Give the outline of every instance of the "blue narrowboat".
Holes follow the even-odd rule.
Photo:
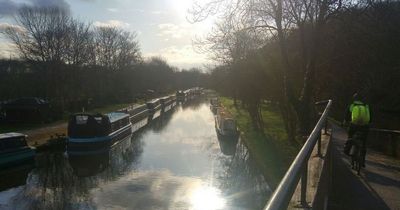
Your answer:
[[[68,125],[68,132],[67,151],[69,155],[80,155],[101,153],[117,144],[120,141],[132,133],[130,118],[129,114],[122,112],[112,112],[107,114],[97,114],[79,113],[71,116]]]
[[[35,159],[35,149],[28,146],[26,140],[27,136],[23,134],[19,133],[5,133],[0,135],[0,169],[4,169],[24,164],[30,163],[34,163]]]

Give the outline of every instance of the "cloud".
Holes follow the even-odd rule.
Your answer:
[[[169,23],[165,23],[163,24],[159,24],[158,26],[159,32],[157,35],[161,37],[163,37],[167,39],[171,38],[178,39],[185,37],[188,37],[193,35],[191,28],[191,25],[185,24],[178,24],[180,25]]]
[[[117,20],[107,20],[109,21],[102,22],[98,21],[94,22],[94,25],[97,27],[115,27],[124,28],[129,27],[130,24],[128,23]]]
[[[26,4],[18,3],[12,0],[0,0],[0,18],[3,16],[11,16],[15,14],[21,6],[25,6],[44,7],[56,7],[68,12],[70,11],[70,7],[69,3],[66,2],[66,0],[28,0]]]
[[[18,57],[19,56],[15,46],[13,43],[0,39],[0,58],[9,58],[10,56],[14,57]]]
[[[68,3],[64,0],[30,0],[32,6],[41,7],[56,7],[61,9],[65,11],[70,11],[70,7],[69,3]]]
[[[150,13],[154,15],[163,15],[170,14],[166,11],[154,10],[156,11],[151,11]]]
[[[113,13],[118,12],[118,9],[116,8],[107,8],[107,12],[108,11]]]
[[[0,32],[1,32],[8,28],[12,28],[17,31],[22,32],[26,31],[25,30],[24,28],[20,26],[7,23],[0,23]]]
[[[102,185],[101,189],[95,189],[91,191],[91,196],[94,204],[94,208],[101,209],[194,209],[193,197],[198,192],[202,190],[206,192],[200,195],[211,193],[215,189],[218,193],[214,196],[224,201],[226,199],[221,195],[219,190],[208,183],[198,178],[193,177],[177,176],[173,175],[170,171],[164,170],[166,171],[141,171],[124,176],[114,182],[107,183]]]
[[[201,67],[205,64],[209,64],[210,62],[207,55],[205,54],[200,54],[195,52],[192,46],[193,45],[184,45],[182,46],[172,46],[165,48],[161,49],[157,52],[153,53],[145,53],[144,56],[147,57],[159,56],[165,58],[171,65],[176,66],[187,69],[194,67]]]
[[[15,13],[21,5],[21,4],[15,2],[10,0],[0,0],[0,19],[2,15],[3,16],[10,16],[14,14],[16,14]]]

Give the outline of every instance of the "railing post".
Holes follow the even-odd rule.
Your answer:
[[[303,207],[309,206],[308,205],[306,200],[307,196],[307,190],[308,172],[308,161],[306,161],[304,166],[302,175],[301,180],[301,192],[300,205]]]
[[[321,150],[321,145],[322,137],[322,133],[320,130],[320,135],[318,135],[317,148],[317,156],[322,157]]]
[[[329,134],[327,133],[328,125],[328,119],[326,119],[325,122],[324,131],[324,135],[325,135]]]

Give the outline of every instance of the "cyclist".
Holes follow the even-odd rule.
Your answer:
[[[362,135],[360,136],[362,143],[361,154],[363,158],[362,167],[365,167],[366,145],[367,136],[369,131],[369,126],[371,119],[371,115],[369,107],[358,93],[353,94],[353,101],[347,110],[345,119],[344,123],[350,122],[348,133],[348,139],[346,142],[344,152],[347,154],[349,154],[351,147],[351,140],[356,132],[358,132]]]

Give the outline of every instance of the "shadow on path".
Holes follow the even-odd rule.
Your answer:
[[[344,142],[347,136],[343,129],[334,126],[333,147],[333,170],[331,193],[329,200],[328,209],[333,210],[376,210],[382,210],[391,209],[374,189],[366,182],[370,181],[368,177],[373,177],[373,180],[380,181],[392,185],[399,185],[398,181],[390,179],[384,179],[378,174],[374,174],[371,172],[363,171],[360,177],[352,170],[347,157],[342,152]]]

